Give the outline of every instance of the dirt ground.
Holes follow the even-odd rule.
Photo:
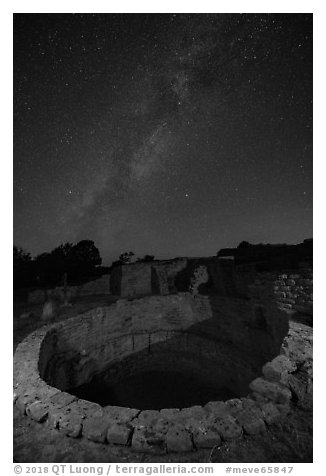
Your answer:
[[[22,417],[14,406],[13,410],[14,432],[14,462],[29,463],[69,463],[100,463],[104,462],[153,463],[170,462],[179,463],[186,462],[209,463],[296,463],[312,462],[313,455],[312,440],[313,435],[312,422],[312,412],[303,411],[296,408],[291,410],[285,421],[281,424],[270,426],[266,432],[254,437],[245,436],[241,440],[230,442],[225,442],[219,446],[206,450],[196,451],[192,453],[159,455],[136,453],[129,448],[95,443],[82,439],[74,439],[62,436],[58,431],[32,421],[26,417]],[[31,332],[45,323],[41,320],[42,305],[29,305],[23,302],[15,302],[14,307],[14,339],[13,348]],[[60,321],[99,306],[112,304],[118,298],[111,296],[88,296],[78,300],[68,307],[58,307],[54,321]],[[297,322],[307,324],[306,316],[296,316]],[[20,315],[25,312],[33,313],[29,318],[21,319]]]

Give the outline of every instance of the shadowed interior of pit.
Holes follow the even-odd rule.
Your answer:
[[[142,410],[149,409],[176,408],[188,407],[195,405],[203,405],[212,400],[224,400],[239,397],[225,387],[219,388],[208,386],[192,375],[174,371],[146,371],[128,377],[111,385],[103,379],[95,378],[90,382],[73,389],[70,389],[70,393],[80,398],[95,402],[103,406],[112,405],[137,408]]]

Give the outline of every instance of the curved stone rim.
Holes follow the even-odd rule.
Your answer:
[[[40,423],[45,423],[71,437],[85,437],[91,441],[129,446],[136,451],[156,453],[193,451],[198,448],[210,448],[226,441],[240,438],[244,434],[256,434],[266,430],[266,426],[281,420],[288,412],[292,394],[287,381],[288,375],[296,370],[296,365],[283,353],[262,367],[263,377],[259,377],[252,381],[249,387],[252,392],[245,398],[222,401],[210,402],[205,405],[178,409],[143,410],[114,406],[102,407],[95,403],[80,399],[47,384],[41,377],[39,371],[39,357],[42,344],[46,336],[64,326],[67,321],[61,322],[45,326],[31,333],[18,345],[14,357],[14,401],[21,413]],[[84,315],[78,315],[67,320],[79,319]],[[92,310],[96,316],[96,309]]]

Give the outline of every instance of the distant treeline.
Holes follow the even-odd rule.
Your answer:
[[[108,271],[108,268],[101,266],[102,260],[98,249],[92,240],[83,240],[75,244],[67,243],[63,244],[49,252],[42,253],[34,258],[27,252],[20,248],[14,245],[13,252],[13,274],[14,288],[24,287],[60,285],[64,283],[64,280],[68,280],[69,284],[78,284],[99,276]]]
[[[264,270],[292,268],[297,268],[302,262],[307,261],[312,262],[313,256],[313,239],[305,239],[302,243],[294,245],[282,244],[251,244],[248,242],[244,241],[239,244],[237,248],[225,248],[220,250],[216,255],[220,258],[233,258],[236,265],[253,265],[258,270]]]
[[[112,267],[122,264],[128,264],[136,261],[141,262],[154,261],[154,255],[146,255],[142,258],[136,258],[135,254],[131,251],[126,252],[121,254],[118,260],[113,262],[111,267],[101,266],[102,260],[99,251],[92,240],[83,240],[75,244],[69,242],[62,244],[51,251],[43,253],[33,258],[28,252],[21,248],[16,246],[13,247],[13,280],[14,288],[39,287],[57,286],[66,284],[73,285],[81,284],[90,280],[95,279],[103,274],[109,273]]]

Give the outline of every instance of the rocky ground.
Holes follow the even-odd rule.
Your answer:
[[[312,462],[312,411],[308,409],[301,409],[293,405],[289,414],[283,422],[269,426],[265,433],[254,436],[246,436],[241,439],[230,442],[224,442],[218,447],[187,453],[181,453],[161,455],[146,454],[134,452],[130,448],[96,443],[82,439],[76,439],[64,437],[56,430],[47,428],[21,415],[14,405],[14,462],[41,462],[45,463],[54,462],[83,462],[87,463],[94,462],[142,462],[146,463],[175,462],[227,463],[236,462],[268,462],[275,463]],[[45,324],[41,319],[42,305],[27,305],[23,303],[14,303],[14,349],[20,341],[35,329]],[[54,321],[65,319],[98,306],[108,305],[115,301],[115,297],[101,296],[92,296],[81,299],[68,307],[58,307]],[[290,332],[297,344],[291,352],[301,352],[301,345],[312,347],[312,328],[306,325],[307,321],[304,315],[295,315],[290,323]],[[30,312],[29,317],[21,317],[22,313]]]
[[[239,441],[225,442],[218,447],[207,450],[202,450],[191,453],[183,453],[160,455],[145,454],[133,452],[128,448],[96,443],[82,439],[75,439],[64,437],[56,430],[47,428],[31,420],[21,416],[15,406],[14,411],[14,458],[15,462],[65,463],[70,462],[80,463],[103,462],[143,462],[147,463],[174,462],[188,462],[217,463],[246,462],[295,463],[312,462],[312,414],[304,411],[296,410],[291,412],[284,423],[272,426],[262,435],[244,437]]]

